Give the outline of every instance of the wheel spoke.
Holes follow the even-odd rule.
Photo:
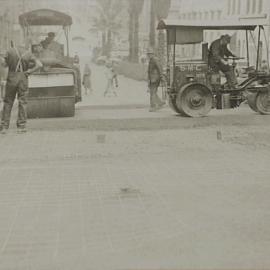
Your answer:
[[[212,94],[210,90],[205,86],[197,84],[193,84],[195,85],[190,85],[181,89],[178,94],[176,102],[177,108],[178,106],[179,111],[183,111],[184,114],[191,117],[199,117],[204,116],[208,114],[212,107]]]
[[[270,114],[270,102],[269,93],[267,92],[263,92],[259,93],[256,100],[256,104],[258,111],[262,114]]]

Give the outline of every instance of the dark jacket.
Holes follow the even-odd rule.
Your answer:
[[[151,59],[150,57],[148,68],[148,75],[149,83],[155,83],[159,84],[160,82],[162,73],[161,68],[159,64],[158,59],[154,57],[152,57]]]
[[[216,39],[211,45],[209,51],[209,65],[212,69],[217,70],[219,70],[222,65],[221,60],[222,59],[225,57],[234,56],[234,55],[227,47],[227,45],[222,45],[220,39]]]
[[[35,65],[36,59],[34,55],[28,51],[21,49],[10,48],[6,54],[5,58],[6,64],[9,69],[9,72],[16,72],[14,71],[20,72],[24,72],[28,70],[30,68],[31,64],[34,65]],[[21,65],[17,65],[20,59],[21,57]]]

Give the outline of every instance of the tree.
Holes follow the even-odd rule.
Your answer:
[[[166,63],[166,56],[165,58],[166,52],[166,37],[165,30],[158,30],[158,58],[159,56],[161,66],[164,67],[165,63]],[[157,20],[159,21],[168,17],[169,12],[171,4],[171,0],[157,0],[156,3],[156,10]]]
[[[171,0],[151,0],[151,7],[150,24],[149,43],[151,47],[155,48],[156,46],[156,33],[157,21],[159,21],[168,17],[169,12],[171,4]],[[164,30],[159,30],[158,33],[158,55],[160,62],[160,63],[163,67],[165,63],[165,48],[166,50],[165,34]]]
[[[121,11],[122,1],[123,0],[97,0],[98,4],[98,16],[93,19],[93,26],[96,30],[101,32],[102,34],[102,55],[104,55],[110,57],[110,55],[112,47],[112,37],[113,35],[117,35],[121,26],[121,20],[119,15]]]
[[[129,60],[132,62],[138,62],[139,58],[139,17],[142,11],[144,3],[144,0],[129,0],[129,5],[128,9],[129,17]]]
[[[150,46],[154,48],[156,44],[156,33],[157,19],[159,22],[159,20],[167,18],[171,4],[171,0],[151,0],[150,17],[150,25],[149,42]]]

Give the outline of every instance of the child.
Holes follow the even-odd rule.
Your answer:
[[[111,92],[115,95],[113,96],[117,96],[117,94],[115,90],[115,87],[118,87],[118,81],[117,74],[114,69],[112,63],[108,62],[106,65],[105,75],[107,80],[107,85],[104,93],[104,97]]]
[[[88,64],[86,64],[84,68],[83,78],[83,82],[82,83],[84,87],[85,91],[85,95],[87,95],[89,90],[90,94],[91,93],[93,92],[92,88],[91,77],[91,70]]]

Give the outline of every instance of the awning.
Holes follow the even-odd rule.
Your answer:
[[[228,21],[219,22],[218,24],[209,22],[210,23],[200,22],[192,23],[188,21],[178,20],[161,20],[158,25],[158,29],[182,29],[180,28],[186,29],[193,30],[250,30],[254,31],[257,26],[262,26],[266,25],[265,20],[255,20],[251,23],[243,22],[239,21],[235,22],[235,23],[228,20]]]
[[[34,25],[38,26],[43,25],[57,25],[68,26],[72,24],[72,18],[68,15],[64,13],[58,11],[47,9],[38,9],[40,10],[36,10],[25,13],[19,16],[19,22],[21,26],[25,26]]]

